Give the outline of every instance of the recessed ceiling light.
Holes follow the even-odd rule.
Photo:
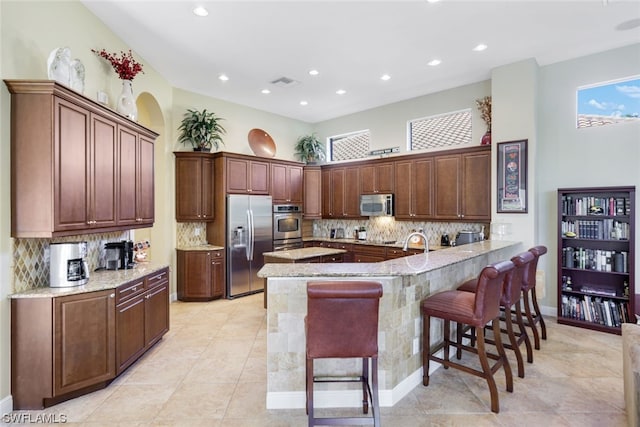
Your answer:
[[[382,79],[380,80],[387,81],[391,79],[391,76],[387,74],[383,74],[380,78]]]
[[[309,71],[309,74],[313,76],[317,76],[319,73],[319,71],[315,69],[313,69]]]
[[[260,92],[263,94],[269,94],[272,92],[268,89],[264,89]]]
[[[304,101],[300,101],[300,105],[303,106],[307,106],[308,104],[308,102],[303,100]]]
[[[208,10],[203,7],[200,6],[193,9],[193,13],[198,16],[203,17],[207,16],[208,14]]]
[[[478,52],[486,50],[489,47],[485,44],[481,43],[474,47],[472,50]]]
[[[434,59],[428,62],[429,67],[430,66],[436,66],[441,64],[441,60],[437,59]]]
[[[342,89],[340,89],[336,91],[336,94],[340,95],[344,95],[346,92],[346,90]]]
[[[218,77],[219,80],[224,81],[228,81],[229,79],[229,77],[225,74],[220,74]]]
[[[428,3],[436,3],[440,1],[441,0],[427,0]]]

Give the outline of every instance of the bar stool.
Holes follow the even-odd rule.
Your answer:
[[[441,292],[427,297],[421,304],[421,310],[424,317],[423,324],[423,385],[428,386],[429,382],[429,364],[431,360],[441,363],[445,369],[452,367],[485,379],[489,388],[491,399],[491,412],[499,413],[499,399],[496,385],[493,375],[500,367],[504,368],[507,391],[512,392],[513,388],[512,372],[501,341],[499,322],[499,305],[505,277],[514,267],[513,261],[503,261],[485,267],[481,272],[477,281],[477,288],[475,293],[453,290]],[[477,348],[450,340],[450,321],[475,327],[477,331]],[[450,360],[449,355],[450,345],[478,355],[482,370],[475,369]],[[432,349],[430,345],[430,329],[431,317],[443,319],[444,327],[444,340]],[[485,348],[484,327],[490,320],[492,324],[498,355],[487,353]],[[442,359],[434,354],[443,349]],[[488,358],[496,360],[492,367],[489,363]]]
[[[506,333],[509,338],[509,343],[503,343],[504,347],[513,350],[516,355],[518,376],[523,379],[525,375],[523,359],[520,346],[524,341],[527,352],[527,363],[533,363],[533,354],[530,341],[525,327],[521,309],[520,298],[523,282],[524,275],[527,270],[530,263],[534,261],[534,255],[528,251],[519,254],[511,258],[515,266],[513,270],[506,275],[503,287],[503,292],[500,302],[500,308],[504,315],[500,317],[501,322],[503,319],[507,328],[501,330],[502,333]],[[459,324],[457,330],[457,339],[460,344],[463,337],[470,338],[473,347],[475,344],[475,328],[464,328]],[[477,279],[472,279],[465,282],[456,289],[461,291],[472,292],[476,292],[477,284]],[[518,327],[518,332],[514,332],[513,321],[514,314]],[[495,340],[485,339],[488,344],[495,344]],[[456,355],[459,360],[461,357],[461,352],[458,348]],[[471,334],[465,334],[467,329],[471,329]]]
[[[540,350],[540,334],[545,341],[547,338],[546,326],[537,302],[536,287],[536,274],[539,257],[547,252],[547,246],[540,245],[528,249],[535,257],[534,261],[530,263],[528,268],[523,277],[522,292],[524,310],[527,320],[526,325],[531,327],[534,338],[534,345],[536,350]],[[540,323],[540,333],[538,332],[536,324]]]
[[[378,388],[378,327],[379,301],[383,293],[381,284],[376,282],[362,281],[314,281],[307,283],[307,316],[305,320],[306,346],[306,382],[308,425],[380,425],[380,418]],[[318,382],[362,382],[363,402],[363,413],[367,415],[370,401],[372,408],[372,417],[315,418],[313,405],[314,385]],[[362,358],[362,372],[360,376],[343,378],[314,376],[314,360],[322,358]],[[371,386],[369,382],[369,362],[371,362]]]

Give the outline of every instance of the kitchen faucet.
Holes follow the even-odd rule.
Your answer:
[[[409,234],[406,238],[403,247],[403,251],[407,251],[410,239],[414,236],[421,236],[424,241],[424,252],[428,254],[428,239],[425,233],[418,231],[414,231]]]

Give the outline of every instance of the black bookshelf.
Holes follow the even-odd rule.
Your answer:
[[[558,270],[558,323],[612,333],[621,334],[621,324],[626,322],[635,323],[639,297],[635,295],[635,187],[596,187],[592,188],[570,188],[558,189]]]

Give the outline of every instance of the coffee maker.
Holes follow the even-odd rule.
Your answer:
[[[88,282],[89,276],[89,271],[86,259],[87,255],[87,242],[66,242],[64,243],[51,243],[49,247],[50,253],[50,287],[67,287],[84,285]]]
[[[133,241],[124,241],[106,243],[105,248],[106,252],[105,257],[105,268],[110,270],[128,269],[134,267],[133,258]]]

